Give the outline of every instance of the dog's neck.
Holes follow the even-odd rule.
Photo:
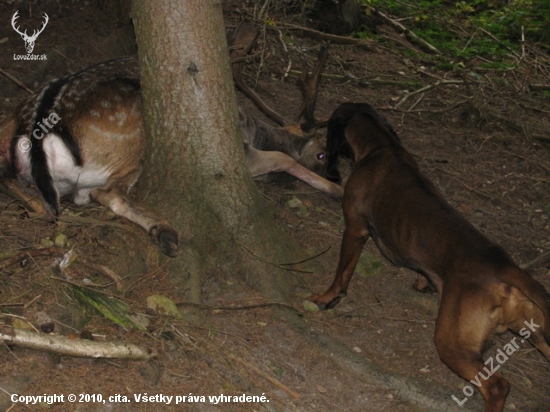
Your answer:
[[[401,147],[401,143],[395,134],[387,130],[378,123],[368,116],[361,116],[361,118],[352,120],[346,131],[346,137],[352,150],[354,163],[358,161],[373,152],[386,147],[394,148]]]

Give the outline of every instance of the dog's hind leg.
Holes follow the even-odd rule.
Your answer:
[[[535,331],[531,333],[530,337],[528,338],[531,343],[545,356],[548,361],[550,361],[550,347],[546,340],[543,332],[539,330],[535,330]],[[532,323],[526,321],[531,327],[535,326],[534,322]],[[523,330],[529,330],[529,327],[525,328],[525,323]]]
[[[496,371],[501,366],[491,358],[484,362],[482,354],[486,342],[493,332],[494,326],[493,316],[487,316],[495,306],[494,301],[480,290],[469,288],[451,299],[443,298],[438,315],[434,340],[441,360],[456,374],[469,382],[480,391],[485,401],[485,412],[502,412],[510,389],[510,383]]]
[[[502,282],[499,286],[499,292],[503,299],[504,316],[502,324],[521,336],[525,340],[529,340],[550,362],[550,296],[543,286],[526,273],[516,268],[512,268],[503,273],[500,278]]]
[[[546,329],[548,324],[547,315],[532,301],[520,291],[514,287],[504,286],[505,291],[511,289],[509,293],[506,293],[507,297],[506,302],[508,306],[506,309],[513,315],[513,321],[507,325],[509,329],[522,337],[522,341],[529,340],[550,362],[550,332]]]

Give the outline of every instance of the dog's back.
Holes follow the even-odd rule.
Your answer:
[[[413,156],[404,149],[398,136],[389,123],[368,104],[342,104],[336,111],[329,122],[327,144],[329,171],[337,166],[335,158],[341,155],[351,157],[354,161],[353,172],[346,185],[346,193],[361,193],[365,207],[364,213],[368,221],[369,232],[381,250],[392,263],[444,277],[460,270],[456,262],[465,259],[469,260],[490,261],[490,265],[511,265],[513,261],[504,250],[482,234],[446,201],[434,184],[421,173]],[[345,197],[344,202],[356,202]]]
[[[379,248],[394,264],[414,269],[427,276],[438,289],[441,301],[434,338],[441,360],[460,377],[472,382],[487,370],[481,353],[491,335],[510,329],[531,341],[550,361],[550,296],[540,284],[517,266],[505,250],[482,234],[445,200],[439,191],[420,171],[413,157],[402,146],[395,132],[371,106],[360,104],[344,104],[337,109],[330,121],[327,139],[329,171],[331,176],[340,178],[337,172],[337,160],[340,155],[351,157],[355,164],[344,190],[343,205],[345,227],[338,266],[333,284],[324,294],[311,296],[311,300],[324,308],[334,307],[346,292],[365,241],[371,235]],[[501,412],[510,387],[509,383],[497,373],[492,372],[482,376],[479,388],[486,402],[486,411]]]

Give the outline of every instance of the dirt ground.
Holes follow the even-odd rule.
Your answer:
[[[95,311],[82,311],[68,282],[95,284],[108,293],[117,295],[116,286],[96,268],[77,262],[63,273],[55,268],[55,260],[71,249],[91,263],[117,268],[123,260],[144,259],[147,273],[117,273],[124,278],[125,301],[134,313],[146,313],[146,300],[152,293],[173,298],[164,261],[156,257],[144,232],[97,206],[80,208],[64,203],[66,222],[53,225],[26,213],[10,196],[0,192],[0,258],[5,259],[21,251],[50,246],[51,255],[32,258],[0,270],[0,324],[29,321],[36,327],[53,322],[56,333],[73,334],[88,330],[98,339],[134,342],[159,354],[149,362],[60,357],[0,344],[0,411],[40,410],[67,411],[217,411],[316,411],[335,410],[358,411],[483,410],[483,400],[477,392],[459,409],[451,395],[462,401],[464,382],[440,362],[433,341],[438,295],[416,293],[411,287],[416,276],[412,271],[394,267],[382,257],[372,242],[367,242],[348,295],[336,309],[321,313],[304,310],[303,301],[313,292],[322,291],[331,283],[337,262],[343,225],[340,203],[299,182],[284,178],[257,183],[287,230],[303,246],[308,258],[304,273],[295,273],[294,310],[271,304],[230,273],[211,273],[204,280],[200,324],[149,313],[147,332],[119,327]],[[378,26],[379,40],[350,46],[332,43],[318,98],[317,117],[326,117],[342,102],[370,102],[385,115],[419,163],[422,170],[441,189],[448,201],[480,230],[507,249],[518,262],[527,262],[550,249],[550,99],[542,92],[530,91],[529,84],[550,84],[550,55],[530,45],[517,68],[503,72],[481,68],[482,59],[466,62],[458,69],[440,70],[436,58],[412,51],[417,47],[388,26]],[[33,90],[50,80],[97,62],[135,52],[126,25],[111,20],[89,2],[55,1],[10,1],[0,3],[0,68]],[[273,11],[270,17],[277,25],[267,27],[258,44],[256,58],[246,69],[251,84],[257,77],[259,94],[284,115],[292,118],[301,103],[294,70],[301,70],[304,58],[312,67],[320,44],[283,25],[287,23],[308,24]],[[512,384],[507,411],[547,411],[550,400],[550,364],[526,342],[499,370]],[[17,8],[37,26],[44,11],[51,21],[37,40],[34,54],[47,54],[47,61],[14,61],[12,54],[24,54],[23,42],[8,23]],[[30,94],[5,77],[0,75],[0,120]],[[243,18],[253,18],[252,2],[223,1],[228,31]],[[65,394],[65,402],[32,405],[12,404],[8,394],[35,395]],[[270,402],[230,402],[214,405],[207,397],[223,395],[264,395]],[[134,395],[187,396],[184,404],[136,403]],[[495,338],[486,355],[492,355],[515,337],[507,332]],[[531,274],[550,290],[550,268],[539,267]],[[70,393],[96,395],[87,402],[66,402]],[[401,99],[422,87],[449,80],[463,82],[443,85]],[[51,246],[61,233],[67,237],[67,244]],[[108,399],[116,394],[130,398],[131,403]]]

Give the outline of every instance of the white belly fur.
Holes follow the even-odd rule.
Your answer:
[[[81,166],[76,165],[70,152],[60,137],[55,134],[51,133],[44,137],[43,148],[46,155],[48,167],[52,177],[54,185],[61,197],[72,194],[74,195],[73,199],[76,204],[81,205],[89,203],[89,191],[91,188],[104,186],[111,173],[108,168],[88,162]]]

